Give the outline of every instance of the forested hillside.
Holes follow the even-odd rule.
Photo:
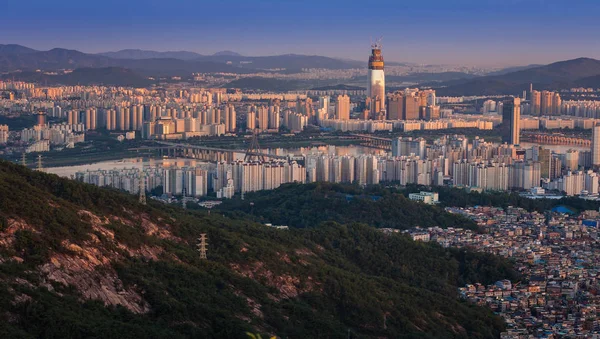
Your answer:
[[[432,244],[416,243],[401,235],[385,235],[373,227],[358,223],[369,218],[354,220],[332,216],[329,221],[303,229],[275,230],[254,222],[245,214],[186,211],[151,201],[147,206],[138,204],[135,196],[63,179],[0,161],[0,338],[247,338],[246,332],[274,335],[284,338],[485,338],[498,337],[504,326],[503,321],[488,310],[457,300],[456,287],[467,282],[489,283],[502,278],[517,279],[509,263],[496,257],[457,250],[444,249]],[[209,239],[208,260],[201,260],[196,250],[197,238],[205,232]],[[438,218],[423,219],[421,225]],[[386,211],[380,220],[389,217]]]
[[[375,186],[364,189],[354,185],[320,182],[307,184],[289,184],[283,185],[276,190],[247,193],[244,200],[238,199],[227,200],[217,208],[221,211],[242,212],[254,217],[257,221],[302,228],[318,226],[321,222],[332,221],[343,223],[359,222],[381,228],[387,228],[406,229],[418,226],[428,227],[433,226],[476,229],[476,224],[472,221],[457,215],[447,213],[441,208],[437,206],[431,206],[409,200],[401,191]]]

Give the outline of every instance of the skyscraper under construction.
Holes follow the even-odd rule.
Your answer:
[[[385,111],[385,87],[384,64],[381,48],[382,50],[381,38],[371,45],[371,55],[369,58],[368,71],[367,97],[371,100],[366,100],[371,103],[369,108],[372,114],[374,115]]]

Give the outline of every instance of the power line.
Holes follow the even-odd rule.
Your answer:
[[[247,150],[245,156],[244,161],[249,161],[256,157],[258,161],[265,162],[265,158],[263,154],[261,153],[260,146],[258,140],[258,129],[254,129],[250,145]]]
[[[146,205],[146,199],[145,180],[145,173],[143,169],[143,167],[140,173],[139,188],[139,203]]]

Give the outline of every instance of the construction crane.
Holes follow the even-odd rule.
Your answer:
[[[372,38],[370,39],[371,43],[371,48],[374,49],[382,49],[383,45],[382,42],[383,36],[380,37],[374,41],[373,40]]]

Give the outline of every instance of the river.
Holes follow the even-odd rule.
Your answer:
[[[89,170],[106,170],[132,168],[153,167],[157,166],[166,167],[173,167],[196,166],[207,161],[184,158],[149,158],[135,157],[118,160],[113,160],[97,162],[82,165],[53,167],[48,167],[44,169],[45,172],[54,174],[65,177],[70,177],[76,175],[74,173]],[[262,149],[263,152],[279,155],[322,154],[336,155],[340,156],[347,155],[374,154],[385,155],[390,153],[377,149],[360,146],[337,146],[329,145],[327,146],[307,147],[283,149],[284,148],[270,149]],[[243,160],[245,154],[241,153],[236,153],[233,157],[237,160]]]
[[[174,167],[195,166],[206,162],[206,161],[183,158],[146,158],[136,157],[134,158],[127,158],[120,160],[104,161],[81,165],[71,166],[53,167],[45,168],[45,172],[56,174],[60,176],[69,177],[73,176],[77,172],[89,170],[105,170],[131,168],[140,168],[150,166]],[[314,147],[263,149],[263,152],[279,155],[322,154],[336,155],[338,156],[351,155],[356,156],[361,154],[390,155],[392,153],[381,150],[362,146],[341,146],[327,145]],[[540,145],[557,153],[564,153],[570,149],[582,151],[589,151],[589,148],[579,146],[559,145]],[[526,142],[520,144],[521,148],[530,148],[538,144]],[[237,160],[243,160],[245,154],[241,153],[236,153],[233,157]]]

